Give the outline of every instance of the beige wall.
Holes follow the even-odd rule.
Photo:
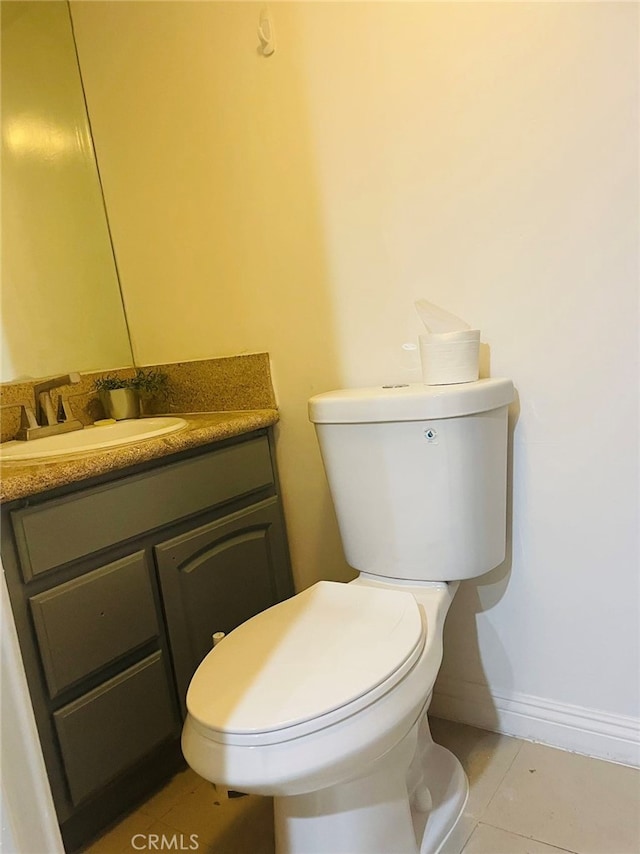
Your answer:
[[[72,10],[82,70],[111,221],[136,362],[140,364],[268,350],[281,412],[279,455],[297,584],[303,588],[321,577],[348,577],[324,484],[313,432],[306,418],[306,399],[313,394],[344,382],[337,345],[315,151],[307,116],[308,104],[297,69],[299,48],[296,19],[276,20],[281,42],[290,46],[268,60],[256,55],[258,5],[239,3],[125,3],[73,3]]]
[[[321,577],[347,578],[306,406],[309,395],[335,386],[419,380],[415,343],[420,328],[412,301],[425,296],[480,327],[491,352],[491,373],[515,379],[521,408],[513,445],[513,534],[505,566],[460,590],[449,620],[442,691],[471,705],[476,687],[489,685],[496,709],[517,699],[534,717],[540,707],[550,716],[606,713],[625,734],[638,711],[637,560],[637,379],[638,88],[637,5],[621,3],[275,3],[270,6],[279,46],[271,58],[259,56],[256,30],[261,3],[71,3],[81,62],[137,359],[145,363],[267,349],[271,354],[282,416],[278,449],[297,583],[302,587]]]

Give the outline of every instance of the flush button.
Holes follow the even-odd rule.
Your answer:
[[[433,444],[437,443],[438,439],[438,435],[436,430],[432,428],[427,428],[424,432],[424,437],[428,442]]]

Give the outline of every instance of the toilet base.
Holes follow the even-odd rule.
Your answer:
[[[469,788],[467,777],[458,759],[447,749],[433,742],[426,714],[420,723],[417,751],[409,772],[409,791],[411,792],[412,818],[416,839],[420,841],[419,854],[438,854],[441,850],[462,816],[468,798]]]
[[[277,854],[413,854],[437,854],[462,815],[468,794],[467,778],[458,760],[449,751],[432,741],[426,714],[422,714],[420,720],[406,737],[363,775],[353,780],[306,794],[274,798],[274,805]]]

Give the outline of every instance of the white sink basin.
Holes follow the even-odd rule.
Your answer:
[[[86,427],[81,430],[25,441],[10,441],[0,445],[0,461],[14,461],[48,458],[134,443],[147,439],[155,438],[184,428],[188,422],[181,418],[168,416],[118,421],[113,424]]]

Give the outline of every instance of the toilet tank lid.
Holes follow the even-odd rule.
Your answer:
[[[418,421],[459,417],[496,409],[509,404],[514,398],[514,387],[510,379],[490,378],[467,383],[433,386],[418,383],[337,390],[316,395],[309,400],[309,417],[312,422],[329,424],[407,421]]]

